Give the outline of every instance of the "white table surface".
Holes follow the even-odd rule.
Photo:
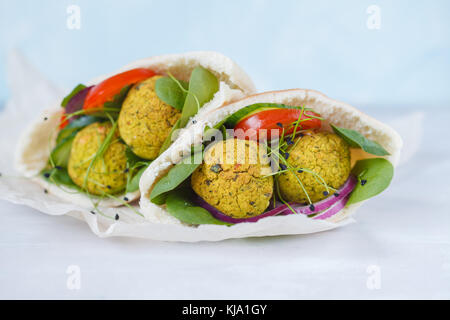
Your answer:
[[[365,204],[356,215],[357,222],[342,228],[313,235],[231,240],[214,243],[169,243],[123,238],[100,239],[95,236],[84,223],[69,217],[48,216],[29,208],[0,201],[0,298],[61,298],[65,299],[94,298],[125,298],[242,299],[383,298],[450,298],[450,211],[448,205],[450,193],[450,145],[447,131],[450,112],[431,110],[425,112],[423,120],[425,134],[419,151],[405,164],[399,167],[392,185],[387,192]],[[68,290],[66,283],[68,278],[67,269],[71,265],[79,266],[81,274],[80,290]],[[380,110],[372,113],[387,121],[391,113]],[[380,279],[374,287],[366,284],[371,279]],[[396,116],[411,112],[403,109],[396,112]]]

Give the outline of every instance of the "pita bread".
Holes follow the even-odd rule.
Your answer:
[[[191,148],[192,143],[196,144],[201,143],[203,129],[207,126],[212,127],[231,114],[247,106],[258,103],[275,103],[296,106],[304,105],[319,113],[325,119],[323,126],[325,130],[330,130],[329,123],[342,127],[355,130],[362,134],[369,139],[376,141],[391,154],[386,157],[395,167],[399,160],[402,143],[402,139],[395,130],[375,119],[365,114],[348,104],[331,99],[319,92],[313,90],[299,89],[268,92],[250,96],[231,104],[225,105],[218,109],[203,115],[201,120],[187,132],[173,145],[156,160],[150,166],[144,173],[140,182],[141,197],[140,201],[141,211],[148,220],[154,223],[162,223],[177,224],[185,228],[192,228],[183,224],[167,212],[164,207],[153,204],[149,199],[149,195],[155,183],[175,164],[181,160],[180,154],[187,154]],[[292,226],[279,227],[283,222],[292,224],[295,219],[300,234],[303,222],[310,227],[317,225],[316,231],[323,231],[323,221],[309,219],[301,215],[291,215],[288,217],[270,217],[256,221],[254,228],[258,229],[257,224],[264,226],[267,235],[285,234],[280,230],[289,230],[289,234],[296,233]],[[337,226],[347,219],[361,206],[363,202],[348,206],[336,215],[326,221]],[[374,157],[359,149],[352,149],[352,165],[359,159]],[[229,233],[229,227],[215,227],[221,229],[220,239],[227,238],[223,233]],[[269,219],[278,219],[274,230],[270,228]],[[233,230],[233,237],[236,237],[235,233]],[[206,225],[201,229],[206,230]],[[333,228],[329,224],[328,229]],[[200,240],[203,235],[199,235]]]
[[[112,73],[98,77],[86,83],[87,86],[96,84],[118,73],[137,68],[150,68],[160,75],[170,72],[177,78],[181,80],[188,80],[193,69],[198,66],[202,66],[212,72],[219,80],[219,90],[211,101],[205,104],[194,119],[201,118],[202,114],[206,114],[223,105],[242,98],[255,92],[255,88],[250,78],[239,66],[226,56],[215,52],[191,52],[187,53],[157,56],[135,61]],[[59,121],[64,109],[57,105],[43,112],[22,136],[16,150],[15,167],[20,173],[46,188],[49,192],[69,202],[75,203],[82,207],[92,207],[92,199],[97,202],[100,207],[113,207],[123,205],[120,201],[109,199],[90,198],[69,188],[53,185],[38,175],[47,165],[50,153],[55,145]],[[139,197],[139,191],[117,197],[126,198],[131,202]]]

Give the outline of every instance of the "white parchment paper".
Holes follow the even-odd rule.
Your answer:
[[[19,176],[13,169],[14,150],[21,134],[28,125],[39,116],[42,111],[61,99],[65,95],[63,91],[50,83],[43,77],[17,52],[12,52],[9,57],[8,64],[8,78],[11,91],[11,98],[0,112],[0,129],[2,157],[0,157],[0,168],[2,175],[0,179],[0,198],[19,204],[26,205],[49,215],[68,215],[85,221],[92,231],[97,235],[101,237],[123,236],[168,241],[217,241],[232,238],[257,237],[266,236],[313,233],[333,229],[354,222],[353,218],[347,218],[339,223],[308,219],[301,215],[292,215],[280,217],[271,217],[263,219],[256,223],[243,223],[230,227],[210,225],[203,225],[196,227],[192,227],[181,224],[153,223],[139,216],[132,210],[126,207],[101,209],[102,214],[92,214],[90,208],[83,208],[71,203],[66,202],[50,194],[44,192],[43,188],[30,180]],[[405,118],[395,120],[392,124],[400,133],[404,139],[406,156],[403,161],[407,161],[417,150],[420,141],[422,114],[413,114]],[[117,214],[119,219],[114,219]],[[139,209],[136,203],[135,208]]]

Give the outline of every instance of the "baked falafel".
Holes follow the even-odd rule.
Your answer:
[[[181,117],[181,112],[160,100],[155,91],[155,83],[162,76],[154,76],[133,86],[128,93],[123,103],[118,121],[120,135],[125,142],[132,150],[138,156],[145,159],[152,160],[157,157],[162,146],[177,121]]]
[[[264,212],[269,205],[273,192],[273,176],[266,176],[272,173],[265,148],[259,147],[258,142],[231,138],[209,146],[204,155],[204,163],[194,171],[191,177],[191,186],[195,193],[201,197],[208,203],[227,215],[234,218],[246,218],[256,216]]]
[[[74,139],[71,149],[68,164],[68,173],[73,182],[81,188],[86,188],[89,193],[94,195],[113,194],[123,191],[126,186],[127,178],[125,171],[127,163],[126,151],[126,145],[118,140],[119,136],[116,129],[112,141],[103,154],[91,165],[92,160],[112,128],[111,122],[96,122],[84,128],[77,133]],[[85,180],[87,172],[88,174],[86,184]]]
[[[349,147],[345,141],[334,133],[326,132],[320,132],[302,136],[287,151],[289,155],[287,162],[291,167],[298,169],[281,173],[278,178],[279,187],[284,200],[300,203],[307,203],[308,199],[304,191],[299,182],[300,180],[309,196],[310,200],[314,202],[320,201],[328,196],[327,190],[321,181],[322,178],[328,186],[337,189],[342,186],[349,176],[351,168]]]

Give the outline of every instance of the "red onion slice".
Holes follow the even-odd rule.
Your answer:
[[[344,208],[348,200],[349,195],[356,185],[357,181],[355,177],[349,175],[349,177],[342,187],[338,190],[337,195],[332,195],[325,199],[313,204],[315,210],[311,210],[311,205],[303,205],[296,203],[289,203],[289,204],[296,214],[303,214],[308,216],[314,214],[313,219],[322,220],[329,218]],[[295,214],[286,204],[281,204],[276,207],[257,216],[246,218],[233,218],[223,213],[219,210],[208,203],[200,197],[197,197],[196,201],[199,206],[207,210],[216,218],[225,222],[234,224],[244,222],[256,222],[261,219],[270,216]]]
[[[336,203],[331,207],[327,209],[318,215],[312,218],[313,219],[320,220],[324,220],[329,218],[341,211],[345,206],[349,198],[349,195],[347,195],[347,196]]]
[[[256,222],[261,219],[269,216],[280,215],[285,215],[284,211],[286,211],[286,205],[282,205],[275,208],[269,211],[263,213],[257,216],[252,217],[248,218],[233,218],[223,213],[219,210],[208,203],[200,197],[197,197],[196,201],[199,206],[207,210],[216,218],[220,220],[225,222],[234,224],[244,222]],[[288,214],[293,213],[288,207],[289,212]]]
[[[82,109],[84,104],[84,102],[88,93],[93,86],[91,86],[83,89],[74,95],[68,102],[65,108],[65,112],[66,114],[70,114],[78,111]],[[74,117],[70,117],[69,122],[71,122],[80,116],[72,116]]]

